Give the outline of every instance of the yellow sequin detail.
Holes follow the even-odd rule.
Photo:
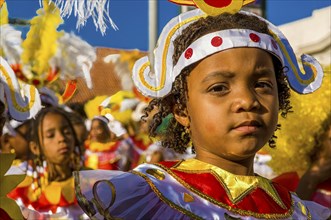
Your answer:
[[[194,197],[193,197],[187,193],[184,193],[183,196],[183,200],[188,203],[193,202],[194,201]]]

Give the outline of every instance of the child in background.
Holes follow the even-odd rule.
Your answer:
[[[73,127],[67,114],[61,107],[49,107],[41,110],[33,121],[30,148],[35,158],[31,162],[31,166],[34,170],[28,170],[26,179],[13,191],[8,195],[12,198],[21,203],[22,209],[31,209],[36,211],[36,218],[46,218],[59,217],[69,219],[77,219],[85,216],[78,204],[74,192],[74,180],[72,174],[73,171],[77,171],[83,168],[82,156],[80,150],[79,144],[74,131]]]
[[[306,74],[302,74],[297,67],[297,62],[289,44],[276,27],[252,13],[238,12],[233,14],[223,13],[228,9],[232,12],[238,10],[239,1],[232,1],[229,6],[222,10],[205,5],[201,8],[212,16],[208,16],[198,9],[184,13],[173,19],[166,25],[160,36],[157,48],[153,51],[154,61],[149,61],[147,56],[137,61],[133,69],[133,79],[137,87],[143,94],[155,98],[149,103],[148,112],[156,108],[158,112],[154,116],[149,130],[150,136],[158,138],[163,146],[181,153],[192,143],[196,154],[196,158],[176,161],[165,161],[155,164],[141,164],[130,172],[89,171],[85,172],[76,172],[76,188],[81,207],[92,218],[155,219],[328,219],[331,211],[315,203],[301,200],[295,193],[291,193],[284,187],[254,173],[253,164],[255,155],[267,142],[271,146],[275,145],[274,132],[277,128],[278,112],[286,115],[290,108],[289,97],[289,89],[284,72],[288,66],[287,78],[296,91],[304,93],[311,92],[319,87],[321,70],[312,57],[302,63],[310,64],[305,66]],[[165,133],[158,133],[158,129],[164,118],[173,113]],[[293,70],[299,76],[312,77],[308,85],[303,85],[301,80],[295,78]],[[315,76],[308,65],[314,66]],[[194,1],[202,5],[205,1]]]
[[[102,116],[95,116],[91,122],[91,127],[89,132],[88,139],[85,144],[85,150],[86,148],[85,156],[86,158],[85,165],[90,167],[93,169],[98,169],[117,170],[116,164],[117,160],[116,153],[118,146],[114,140],[115,136],[108,128],[108,123],[109,123],[108,119]]]
[[[121,139],[123,135],[126,135],[126,130],[119,124],[121,123],[117,121],[109,114],[106,116],[96,116],[92,119],[91,126],[88,139],[85,143],[85,159],[85,165],[93,169],[116,170],[127,170],[129,165],[127,165],[128,160],[125,153],[128,149],[123,152],[124,143]],[[116,124],[118,126],[113,126]]]
[[[31,120],[27,120],[23,122],[20,122],[12,119],[6,122],[3,130],[3,134],[1,137],[1,153],[15,153],[16,156],[13,165],[21,169],[24,173],[27,169],[27,161],[30,156],[29,144],[31,124]]]

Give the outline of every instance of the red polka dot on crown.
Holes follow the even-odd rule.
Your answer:
[[[272,39],[271,42],[274,48],[274,49],[278,50],[278,47],[276,41]]]
[[[219,47],[223,42],[222,38],[220,36],[216,36],[212,38],[211,42],[212,46],[217,47]]]
[[[252,33],[249,34],[250,39],[254,42],[259,42],[260,41],[260,37],[256,34]]]
[[[192,48],[188,48],[185,52],[185,55],[184,55],[186,59],[190,59],[192,57],[193,53],[193,49]]]

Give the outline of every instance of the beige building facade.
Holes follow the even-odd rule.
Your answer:
[[[294,51],[298,58],[304,53],[314,56],[318,60],[323,67],[331,65],[331,6],[327,7],[313,11],[312,16],[279,26],[279,28],[287,38],[291,45]]]

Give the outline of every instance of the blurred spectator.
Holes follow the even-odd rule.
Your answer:
[[[3,130],[3,134],[1,137],[1,153],[15,153],[15,159],[12,165],[16,166],[25,172],[27,169],[27,161],[30,157],[29,142],[30,138],[31,124],[31,119],[23,122],[20,122],[12,119],[6,122]]]
[[[85,142],[85,159],[85,165],[94,169],[119,170],[127,170],[129,165],[128,164],[129,162],[127,153],[131,147],[124,137],[127,133],[126,129],[122,126],[120,122],[116,120],[109,114],[105,116],[95,116],[92,120],[88,138]]]

